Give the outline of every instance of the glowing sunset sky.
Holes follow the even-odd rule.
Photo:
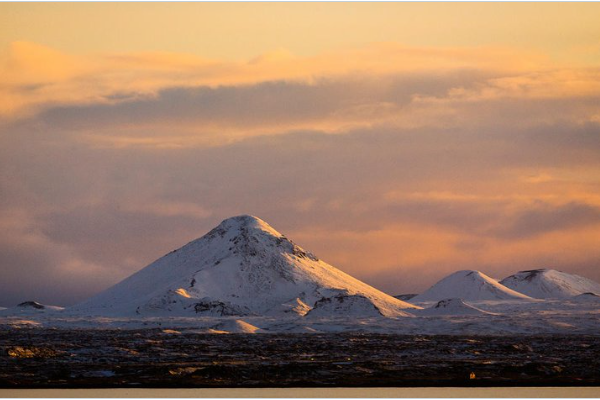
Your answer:
[[[170,251],[202,235],[225,218],[239,214],[255,214],[327,262],[391,294],[422,291],[448,273],[461,269],[477,269],[498,279],[522,269],[550,267],[600,280],[600,3],[555,4],[442,4],[438,3],[274,4],[0,3],[0,306],[10,306],[27,299],[68,306],[106,288]]]

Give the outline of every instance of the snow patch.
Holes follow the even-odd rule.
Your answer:
[[[472,315],[497,315],[483,310],[466,303],[462,299],[454,298],[440,301],[432,307],[417,311],[415,313],[421,316],[449,316]]]
[[[285,302],[271,310],[266,314],[271,315],[287,315],[291,316],[294,315],[301,316],[305,316],[312,308],[298,297],[297,297],[287,302]]]
[[[175,290],[175,293],[183,297],[187,298],[191,298],[191,297],[187,291],[183,288],[179,288]]]
[[[227,320],[216,325],[210,328],[211,333],[256,333],[262,330],[257,327],[242,320]]]

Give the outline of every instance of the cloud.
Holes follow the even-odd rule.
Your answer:
[[[579,203],[570,203],[558,206],[553,206],[544,202],[539,202],[529,209],[519,212],[513,218],[512,222],[498,229],[497,234],[503,238],[520,239],[545,233],[583,227],[594,226],[600,227],[600,207]]]
[[[202,143],[203,138],[227,143],[231,138],[239,140],[253,136],[307,129],[334,132],[339,132],[384,122],[399,115],[416,94],[442,95],[456,85],[468,85],[471,77],[460,71],[452,75],[432,76],[415,75],[388,78],[384,80],[365,77],[336,80],[322,80],[312,83],[289,82],[281,81],[260,83],[253,85],[164,89],[151,98],[129,100],[113,104],[54,107],[40,114],[34,121],[49,130],[64,130],[88,133],[92,131],[97,144],[114,142],[116,147],[155,144],[159,146],[168,143],[193,144]],[[115,129],[120,132],[120,136],[114,136]],[[165,128],[169,128],[169,135],[164,134]]]
[[[594,122],[598,97],[532,98],[491,98],[472,102],[454,98],[451,92],[457,87],[475,87],[485,84],[487,78],[484,73],[472,74],[465,70],[438,74],[415,74],[380,77],[351,77],[323,79],[311,83],[282,81],[263,82],[252,85],[208,87],[181,87],[165,89],[148,98],[130,98],[111,103],[54,106],[32,118],[9,124],[4,131],[15,132],[32,129],[43,130],[51,134],[71,134],[73,138],[94,147],[126,149],[135,147],[169,149],[223,145],[253,137],[307,131],[335,134],[369,130],[379,132],[408,132],[420,129],[455,131],[450,137],[462,142],[469,136],[476,142],[497,140],[496,146],[508,146],[505,136],[524,143],[517,152],[529,151],[539,141],[563,141],[567,147],[581,146],[598,146],[598,123]],[[529,134],[522,137],[509,133],[516,129],[536,131],[537,136]],[[538,128],[543,125],[547,126],[547,133]],[[505,157],[512,158],[514,153],[507,153]]]
[[[75,248],[67,244],[55,242],[43,233],[39,224],[25,212],[14,210],[2,210],[0,215],[0,280],[2,287],[0,294],[0,303],[6,306],[29,300],[35,300],[55,304],[69,304],[107,285],[111,280],[106,278],[107,269],[100,265],[94,264],[81,258]]]
[[[46,142],[35,132],[12,138],[2,150],[2,170],[13,172],[2,179],[5,207],[21,207],[23,214],[36,217],[31,223],[52,243],[75,252],[82,262],[113,271],[110,278],[115,281],[202,234],[228,216],[245,213],[256,214],[322,258],[387,290],[393,289],[383,277],[383,271],[408,273],[429,270],[418,281],[420,287],[453,268],[489,268],[494,271],[507,271],[516,264],[537,267],[548,260],[548,254],[556,254],[556,242],[542,239],[560,233],[565,244],[579,239],[579,232],[594,228],[588,217],[595,208],[587,203],[597,181],[575,182],[569,176],[584,177],[577,172],[560,174],[580,165],[587,171],[599,170],[594,148],[587,147],[590,157],[580,157],[584,148],[576,142],[572,150],[551,139],[522,153],[517,148],[542,132],[550,133],[545,126],[537,130],[519,130],[502,136],[428,129],[408,131],[359,130],[341,135],[300,132],[253,138],[218,147],[196,147],[164,150],[95,148],[61,135],[57,141]],[[519,178],[532,168],[532,157],[538,166],[553,165],[560,180],[534,185]],[[556,127],[560,131],[577,132],[577,125]],[[562,153],[562,164],[556,164],[555,151]],[[505,156],[512,153],[507,173]],[[521,242],[531,244],[528,248],[515,245]],[[567,257],[560,265],[569,266]]]
[[[501,277],[522,269],[552,266],[600,280],[598,241],[600,200],[600,126],[597,120],[597,70],[554,67],[545,58],[496,49],[418,49],[389,44],[302,58],[282,51],[245,62],[208,61],[195,56],[159,53],[68,55],[31,44],[20,44],[11,50],[0,90],[4,99],[21,99],[5,111],[0,130],[0,191],[2,288],[11,286],[0,299],[6,305],[39,295],[43,301],[72,304],[138,270],[164,254],[204,234],[223,219],[236,214],[256,214],[327,261],[391,293],[423,289],[454,269],[474,268]]]
[[[0,115],[6,118],[27,115],[57,104],[113,104],[127,98],[151,98],[162,90],[175,87],[209,87],[251,85],[272,81],[309,82],[329,77],[409,75],[422,74],[427,76],[454,71],[484,72],[499,79],[506,74],[542,66],[547,62],[543,56],[504,48],[444,48],[440,49],[407,47],[392,43],[376,44],[364,47],[321,54],[309,57],[297,57],[283,49],[265,54],[248,61],[231,61],[209,60],[193,55],[161,52],[72,55],[31,42],[14,42],[0,58]]]

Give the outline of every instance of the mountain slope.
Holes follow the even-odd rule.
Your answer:
[[[464,270],[458,271],[444,278],[423,293],[411,299],[411,303],[416,303],[428,301],[440,301],[446,299],[456,298],[466,300],[525,300],[532,298],[517,292],[502,285],[495,280],[484,274],[478,271]]]
[[[585,293],[591,292],[600,295],[600,284],[589,279],[580,276],[551,269],[537,269],[535,270],[521,271],[502,280],[502,284],[512,289],[525,294],[531,297],[540,299],[551,298],[568,298]]]
[[[344,273],[296,245],[259,218],[245,215],[227,219],[204,236],[170,253],[102,293],[87,301],[72,308],[71,312],[117,315],[141,314],[148,315],[165,313],[170,314],[209,316],[278,315],[304,315],[319,301],[324,299],[358,295],[363,296],[386,317],[413,316],[403,310],[418,308],[410,304],[394,298]]]

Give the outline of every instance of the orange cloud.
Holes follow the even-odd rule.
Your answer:
[[[420,224],[390,224],[373,231],[348,232],[332,229],[325,231],[315,230],[295,232],[291,235],[300,245],[313,250],[318,256],[327,257],[327,261],[354,275],[373,282],[386,281],[387,291],[392,292],[391,285],[395,282],[398,286],[393,294],[422,291],[437,280],[459,269],[478,269],[500,279],[519,270],[531,268],[562,268],[568,266],[581,268],[580,273],[590,276],[597,274],[596,267],[589,264],[589,259],[600,258],[600,252],[595,245],[600,239],[600,225],[565,229],[519,240],[499,241],[493,238],[458,232],[439,226],[424,226]]]
[[[135,94],[139,96],[150,96],[165,88],[176,86],[190,87],[203,85],[214,87],[222,85],[240,85],[271,81],[292,81],[313,82],[317,79],[352,75],[359,76],[382,76],[398,74],[432,72],[462,69],[471,69],[497,73],[514,72],[538,68],[546,62],[543,56],[503,48],[443,49],[412,48],[390,43],[308,57],[297,57],[283,49],[257,57],[247,62],[208,60],[194,55],[159,52],[147,53],[71,55],[38,44],[26,42],[14,42],[2,57],[0,71],[2,78],[0,86],[0,114],[5,117],[50,103],[76,104],[94,102],[117,103],[123,94]],[[386,104],[362,106],[346,114],[351,116],[355,111],[373,113]]]
[[[77,140],[98,148],[137,148],[172,149],[223,145],[251,137],[307,130],[336,134],[361,129],[471,128],[494,118],[498,124],[538,124],[541,117],[549,124],[560,119],[571,119],[583,124],[598,119],[596,99],[600,94],[599,70],[556,68],[542,55],[522,52],[506,48],[414,48],[388,43],[306,57],[297,57],[283,49],[257,57],[246,62],[210,60],[193,55],[157,52],[109,54],[71,55],[32,43],[17,42],[4,54],[0,69],[0,121],[8,122],[38,115],[46,122],[45,109],[52,113],[52,122],[46,127],[78,131]],[[571,102],[557,114],[541,104],[539,100]],[[511,118],[512,108],[519,112],[526,108],[534,110],[517,122]],[[516,101],[531,102],[521,107]]]

